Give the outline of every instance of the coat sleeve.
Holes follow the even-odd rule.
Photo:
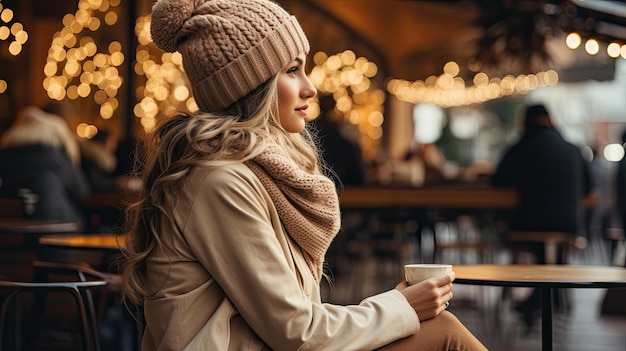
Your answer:
[[[289,253],[281,243],[282,229],[270,199],[256,177],[233,172],[226,175],[212,172],[195,192],[195,197],[181,226],[185,239],[197,258],[221,287],[251,329],[273,349],[292,350],[357,350],[374,349],[415,333],[419,328],[419,319],[400,291],[392,290],[366,299],[358,305],[344,306],[317,303],[308,298],[301,287],[296,268]]]

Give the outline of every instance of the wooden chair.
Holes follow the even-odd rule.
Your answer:
[[[411,222],[399,214],[398,218],[376,218],[372,219],[362,233],[346,241],[344,256],[348,258],[348,277],[352,286],[348,303],[356,303],[365,297],[392,287],[403,279],[403,265],[412,262],[411,257],[414,248],[410,240]]]
[[[547,264],[554,264],[561,263],[558,261],[564,261],[564,257],[559,257],[559,252],[561,252],[563,256],[569,248],[584,249],[587,245],[586,239],[577,236],[571,233],[556,231],[509,231],[506,236],[506,241],[511,244],[519,244],[536,243],[543,244],[545,255],[544,259]]]
[[[567,264],[567,251],[571,248],[583,250],[587,245],[587,240],[583,237],[578,236],[572,233],[559,231],[514,231],[512,230],[506,233],[505,239],[507,245],[511,247],[513,251],[513,263],[519,264],[521,254],[525,252],[533,253],[533,256],[537,254],[536,249],[525,247],[525,245],[542,245],[543,249],[544,257],[534,257],[540,262],[529,262],[527,263],[548,264]],[[555,289],[554,293],[554,297],[558,303],[558,310],[566,313],[570,307],[570,298],[566,289]],[[512,288],[505,287],[502,292],[502,302],[510,298]]]
[[[491,263],[494,249],[495,243],[484,229],[479,227],[476,222],[471,216],[465,215],[456,217],[456,221],[440,221],[433,226],[434,242],[432,263],[466,264],[475,263]],[[453,255],[444,256],[447,251]]]
[[[4,350],[11,349],[7,342],[5,327],[13,325],[13,348],[17,350],[21,349],[22,337],[27,336],[27,349],[37,349],[38,325],[26,326],[26,330],[22,331],[21,296],[28,294],[35,296],[46,296],[52,293],[63,293],[72,297],[76,308],[82,344],[80,350],[95,351],[100,350],[97,341],[97,327],[95,323],[90,294],[92,289],[106,287],[107,281],[67,282],[17,282],[2,280],[0,284],[1,303],[0,314],[0,347]],[[33,312],[43,312],[37,308],[33,305]],[[12,323],[8,322],[10,317],[14,318]]]

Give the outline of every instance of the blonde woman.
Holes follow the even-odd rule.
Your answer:
[[[452,295],[453,274],[410,286],[401,281],[396,288],[362,301],[359,305],[343,306],[321,303],[319,287],[325,253],[340,227],[340,213],[334,183],[321,172],[315,143],[306,128],[307,101],[317,94],[304,70],[310,45],[297,20],[276,4],[265,0],[160,0],[153,6],[151,31],[155,43],[164,50],[180,52],[200,110],[192,116],[175,116],[156,129],[145,142],[145,163],[142,170],[145,187],[142,201],[132,208],[130,238],[123,269],[123,291],[127,301],[143,307],[146,325],[143,341],[143,350],[373,350],[378,348],[416,350],[485,350],[481,343],[445,308]]]

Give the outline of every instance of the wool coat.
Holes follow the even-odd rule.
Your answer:
[[[154,294],[145,299],[144,308],[146,326],[143,341],[143,350],[372,350],[419,331],[419,318],[403,295],[395,289],[363,300],[359,305],[343,306],[321,303],[319,286],[307,265],[301,250],[285,231],[271,198],[254,173],[242,162],[212,168],[202,167],[195,168],[182,184],[175,207],[172,225],[163,225],[158,233],[163,243],[148,257],[146,283]]]

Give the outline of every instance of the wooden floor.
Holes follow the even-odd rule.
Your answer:
[[[501,298],[501,288],[472,286],[456,284],[455,289],[455,296],[449,309],[491,350],[514,351],[530,351],[541,350],[541,323],[539,317],[535,326],[529,331],[525,328],[518,315],[512,308],[513,302],[503,302]],[[554,350],[571,351],[626,351],[626,315],[601,315],[599,309],[605,293],[605,289],[569,289],[567,293],[572,305],[568,313],[558,313],[554,315],[553,330]],[[401,269],[395,268],[407,261],[419,262],[419,256],[409,256],[402,262],[391,260],[345,260],[335,261],[335,274],[333,286],[323,290],[323,296],[326,301],[345,304],[358,303],[363,297],[390,289],[402,278]],[[589,265],[612,265],[616,262],[623,262],[625,250],[621,247],[612,263],[609,254],[608,244],[601,240],[591,240],[586,250],[570,253],[569,263]],[[480,263],[481,258],[477,255],[455,252],[439,257],[438,262],[458,263],[461,258],[464,264]],[[508,252],[496,250],[488,259],[495,263],[508,263],[510,258]],[[515,288],[512,294],[513,301],[523,299],[530,291],[524,288]],[[368,275],[362,271],[373,272]]]

